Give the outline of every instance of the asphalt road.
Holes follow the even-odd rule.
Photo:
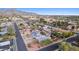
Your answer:
[[[51,45],[47,47],[41,49],[38,51],[51,51],[55,50],[59,47],[58,44],[58,43]]]
[[[16,32],[16,36],[17,48],[18,51],[26,51],[27,50],[23,40],[20,33],[18,28],[15,22],[14,25]]]
[[[71,43],[75,41],[77,37],[72,37],[66,40],[66,41]]]

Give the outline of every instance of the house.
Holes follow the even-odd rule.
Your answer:
[[[7,33],[7,27],[3,27],[1,30],[0,35],[3,35]]]
[[[31,33],[33,38],[34,38],[40,42],[40,41],[48,39],[48,38],[50,38],[45,35],[40,34],[40,32],[36,31],[32,31],[32,33]]]
[[[3,41],[5,42],[0,42],[0,51],[8,50],[10,47],[10,41]]]
[[[0,25],[1,27],[5,27],[6,25],[6,23],[1,23]]]

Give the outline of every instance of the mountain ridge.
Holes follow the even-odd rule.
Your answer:
[[[27,12],[21,11],[14,9],[0,9],[0,15],[5,15],[9,16],[16,15],[38,15],[38,14],[31,12]]]

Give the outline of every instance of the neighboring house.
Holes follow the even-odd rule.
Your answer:
[[[1,30],[0,35],[3,35],[7,33],[7,29],[6,24],[8,23],[1,23],[0,27],[1,25]]]
[[[10,41],[3,41],[5,42],[0,42],[0,48],[1,46],[10,45]]]
[[[7,33],[7,27],[2,28],[2,31],[0,33],[0,35],[3,35]]]
[[[10,50],[10,41],[3,41],[5,42],[0,42],[0,51],[9,50],[10,52],[9,48]]]
[[[1,23],[0,25],[1,27],[5,27],[7,23]]]
[[[51,26],[45,25],[44,25],[43,29],[47,31],[50,31],[51,30]]]

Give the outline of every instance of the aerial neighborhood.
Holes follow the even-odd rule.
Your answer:
[[[40,15],[35,13],[27,12],[29,13],[15,10],[0,10],[0,44],[0,51],[79,51],[79,16],[69,15],[63,15],[65,16],[61,15]],[[3,12],[1,12],[1,11],[5,11]]]

